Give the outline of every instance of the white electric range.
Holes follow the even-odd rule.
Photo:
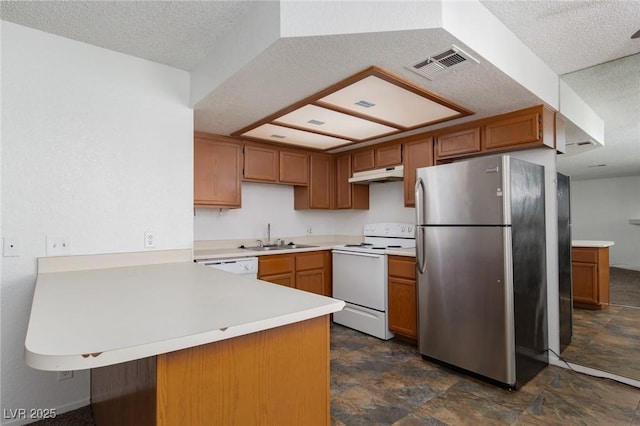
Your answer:
[[[345,301],[347,306],[341,311],[333,314],[334,322],[374,336],[387,341],[395,335],[388,330],[387,267],[387,259],[386,250],[396,248],[411,248],[415,247],[414,225],[399,223],[376,223],[364,225],[364,241],[360,244],[350,244],[335,246],[332,253],[333,261],[333,297]]]

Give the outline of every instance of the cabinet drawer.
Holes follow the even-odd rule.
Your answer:
[[[313,269],[319,269],[324,268],[324,261],[325,257],[324,252],[311,252],[313,253],[297,254],[295,260],[295,265],[296,271],[308,270]]]
[[[388,265],[388,275],[391,276],[409,279],[414,281],[416,278],[416,264],[415,259],[411,257],[407,257],[389,256]]]
[[[270,275],[289,273],[294,271],[294,260],[292,255],[287,254],[285,255],[279,255],[259,256],[259,268],[258,272],[259,278]]]
[[[593,263],[597,263],[597,249],[581,248],[572,248],[572,261],[574,262]]]

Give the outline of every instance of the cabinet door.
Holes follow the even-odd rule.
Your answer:
[[[244,149],[244,180],[250,181],[267,182],[274,183],[278,181],[279,175],[279,154],[278,150],[265,146],[249,144],[245,144]]]
[[[375,167],[375,154],[373,148],[369,148],[367,149],[355,152],[352,155],[352,171],[357,172],[374,169]]]
[[[241,204],[241,185],[242,159],[241,146],[234,142],[224,142],[225,138],[195,137],[194,144],[194,205],[202,207],[229,208],[239,208]]]
[[[280,151],[279,160],[279,182],[294,185],[308,185],[309,179],[309,156],[306,154],[287,151]]]
[[[297,289],[306,291],[321,295],[328,295],[325,283],[326,283],[326,273],[324,269],[317,269],[313,270],[301,271],[296,272],[295,284]]]
[[[352,184],[347,181],[352,175],[351,162],[352,164],[352,155],[347,154],[336,157],[336,209],[369,209],[369,187],[365,185]]]
[[[303,209],[331,209],[333,206],[333,198],[334,190],[333,186],[334,180],[333,156],[320,154],[310,154],[310,177],[308,186],[294,186],[294,209],[298,210]]]
[[[531,112],[523,115],[519,115],[490,123],[485,126],[484,149],[488,151],[495,150],[499,150],[533,144],[540,142],[542,138],[541,125],[541,117],[539,113],[535,112]]]
[[[436,157],[439,159],[443,159],[456,157],[468,154],[476,153],[481,151],[481,133],[479,127],[473,127],[473,128],[456,131],[452,133],[443,134],[437,137],[436,150]]]
[[[431,166],[434,164],[433,157],[433,137],[424,138],[415,141],[405,142],[404,147],[404,202],[406,207],[411,207],[415,206],[415,194],[416,172],[418,168]]]
[[[393,277],[389,277],[388,284],[389,311],[388,316],[389,326],[389,330],[396,333],[413,339],[417,339],[417,307],[416,284],[415,280],[411,280]]]
[[[572,262],[573,297],[574,303],[582,304],[595,305],[599,304],[598,296],[597,267],[596,263],[590,263]]]
[[[399,144],[388,145],[374,149],[375,157],[375,168],[381,168],[398,165],[402,164],[402,144],[398,143]]]
[[[411,257],[397,256],[388,256],[388,291],[389,313],[389,330],[406,337],[413,339],[417,339],[417,299],[416,276],[416,263],[415,258]]]

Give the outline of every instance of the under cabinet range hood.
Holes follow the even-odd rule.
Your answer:
[[[374,182],[378,182],[399,181],[403,180],[404,167],[401,165],[396,166],[353,173],[352,177],[348,179],[348,183],[363,184],[368,184]]]

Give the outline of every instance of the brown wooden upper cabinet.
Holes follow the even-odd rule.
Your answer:
[[[418,135],[406,139],[404,143],[404,202],[406,207],[411,207],[415,206],[415,195],[416,169],[434,165],[433,150],[433,140],[432,136]]]
[[[278,182],[279,174],[279,153],[278,149],[263,145],[249,143],[245,143],[244,148],[244,171],[243,180],[250,181],[274,183]]]
[[[554,112],[542,106],[538,106],[495,117],[484,125],[483,151],[502,151],[510,149],[519,149],[545,145],[549,147],[555,147],[555,116]]]
[[[343,154],[336,157],[336,198],[335,209],[369,209],[369,187],[365,185],[352,184],[347,181],[352,175],[352,154]]]
[[[458,130],[448,133],[441,134],[437,136],[436,148],[436,155],[438,159],[444,159],[457,157],[470,154],[481,152],[481,130],[479,126],[475,126],[467,129]]]
[[[398,142],[390,144],[384,144],[378,147],[374,146],[361,149],[352,153],[352,172],[357,172],[393,166],[402,164],[402,144]]]
[[[243,180],[248,181],[271,183],[278,183],[292,185],[308,185],[309,177],[308,154],[299,151],[291,150],[282,150],[271,145],[255,143],[244,143],[244,171]]]
[[[198,207],[219,208],[241,208],[241,203],[242,151],[242,147],[233,139],[211,134],[196,132],[194,139],[194,206]]]
[[[279,182],[281,183],[295,185],[308,185],[309,181],[309,155],[304,153],[280,150],[279,167]]]
[[[309,155],[310,173],[309,186],[294,186],[294,209],[298,210],[303,209],[332,209],[334,205],[333,199],[334,195],[334,176],[335,172],[333,156],[327,154],[314,154]]]

